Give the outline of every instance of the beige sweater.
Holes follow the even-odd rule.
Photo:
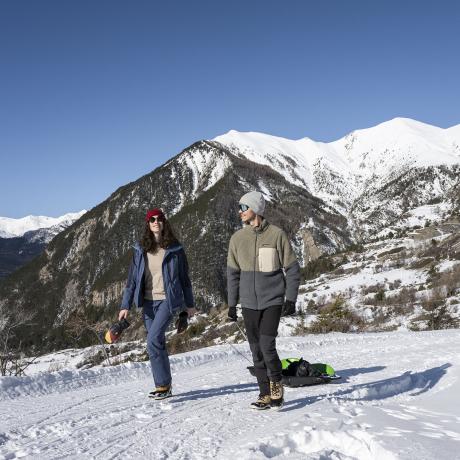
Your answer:
[[[166,298],[164,287],[162,272],[162,264],[166,249],[160,248],[154,253],[148,252],[146,257],[145,272],[145,299],[152,300],[162,300]]]

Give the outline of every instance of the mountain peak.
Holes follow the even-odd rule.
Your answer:
[[[433,131],[442,132],[445,130],[437,126],[406,117],[396,117],[392,119],[385,122],[383,122],[373,128],[381,126],[387,126],[393,128],[397,127],[398,128],[416,130],[414,131],[426,132]]]
[[[83,210],[75,213],[68,213],[62,216],[56,218],[44,216],[39,216],[29,215],[22,218],[16,218],[0,217],[0,237],[6,238],[10,238],[23,236],[26,232],[36,230],[43,228],[49,228],[62,223],[69,223],[69,221],[75,221],[88,211]]]

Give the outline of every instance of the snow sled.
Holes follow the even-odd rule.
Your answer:
[[[287,358],[282,360],[282,382],[285,386],[292,387],[297,387],[314,385],[328,383],[333,380],[340,379],[340,376],[336,374],[334,369],[329,364],[319,363],[310,363],[302,358]],[[256,376],[255,370],[254,366],[248,366],[248,369],[251,375]]]

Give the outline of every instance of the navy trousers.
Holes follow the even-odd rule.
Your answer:
[[[171,375],[170,364],[166,346],[165,333],[172,318],[172,315],[166,300],[145,300],[143,306],[143,316],[144,322],[147,332],[147,349],[150,361],[153,378],[156,387],[163,386],[171,384]]]

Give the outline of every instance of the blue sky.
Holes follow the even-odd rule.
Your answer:
[[[335,140],[355,129],[368,127],[401,115],[445,128],[460,123],[460,4],[456,1],[311,1],[307,0],[183,1],[4,0],[0,2],[0,216],[21,217],[29,214],[54,216],[90,208],[107,198],[115,189],[149,172],[198,139],[212,138],[231,129],[265,132],[290,138],[310,137],[322,141]]]

